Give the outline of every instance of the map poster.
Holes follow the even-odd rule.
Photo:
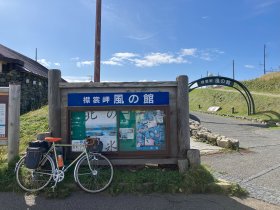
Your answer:
[[[164,119],[164,111],[160,110],[150,110],[148,111],[136,111],[136,150],[141,151],[150,151],[165,150],[166,148],[165,128]]]
[[[120,151],[157,151],[166,149],[165,128],[164,116],[164,111],[160,110],[145,110],[141,111],[119,111],[119,147]]]

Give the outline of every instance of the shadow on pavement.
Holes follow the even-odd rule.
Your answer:
[[[196,121],[200,123],[200,119],[194,115],[193,114],[189,114],[189,118],[192,120]]]
[[[264,111],[255,113],[258,114],[265,115],[271,120],[273,120],[274,119],[275,121],[275,116],[277,120],[280,121],[280,114],[277,112],[273,111],[269,110],[271,111]],[[273,115],[274,117],[272,117]]]
[[[239,123],[234,125],[244,126],[248,126],[262,128],[266,128],[270,127],[264,124],[247,123]],[[222,123],[210,121],[200,121],[202,122],[212,124],[217,124],[228,125],[232,125],[232,123],[224,123],[224,122]]]

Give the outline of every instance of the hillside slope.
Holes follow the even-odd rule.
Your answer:
[[[274,93],[279,93],[280,95],[280,72],[273,72],[275,73],[270,73],[262,76],[262,77],[252,80],[242,81],[243,84],[251,91],[261,92]]]
[[[234,107],[235,113],[232,115],[241,116],[247,116],[247,105],[245,100],[241,94],[237,92],[227,91],[222,91],[214,89],[208,88],[200,88],[202,89],[197,89],[191,92],[189,97],[190,99],[190,111],[206,111],[211,106],[218,106],[222,108],[217,114],[232,114],[232,107]],[[280,97],[275,97],[268,95],[263,95],[253,94],[254,99],[256,108],[256,115],[250,116],[253,118],[257,118],[268,121],[273,121],[280,122]]]

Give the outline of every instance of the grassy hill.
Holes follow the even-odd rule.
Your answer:
[[[262,92],[272,93],[276,93],[280,94],[280,72],[273,72],[275,73],[270,73],[262,76],[262,77],[252,80],[245,81],[241,82],[251,91]]]
[[[241,82],[245,84],[252,94],[255,102],[256,110],[256,114],[250,117],[255,118],[261,119],[267,121],[271,121],[280,122],[280,72],[267,74],[257,79],[246,81]],[[220,106],[222,109],[217,114],[232,114],[232,108],[233,106],[236,112],[232,115],[241,116],[247,116],[247,107],[246,102],[242,95],[236,91],[236,92],[231,88],[223,88],[219,89],[209,88],[202,88],[194,90],[190,94],[190,109],[194,111],[206,111],[211,106]],[[262,93],[261,95],[257,93]]]

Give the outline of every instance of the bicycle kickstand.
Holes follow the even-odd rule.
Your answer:
[[[51,186],[53,193],[55,188],[56,188],[58,181],[57,179],[52,187]]]

